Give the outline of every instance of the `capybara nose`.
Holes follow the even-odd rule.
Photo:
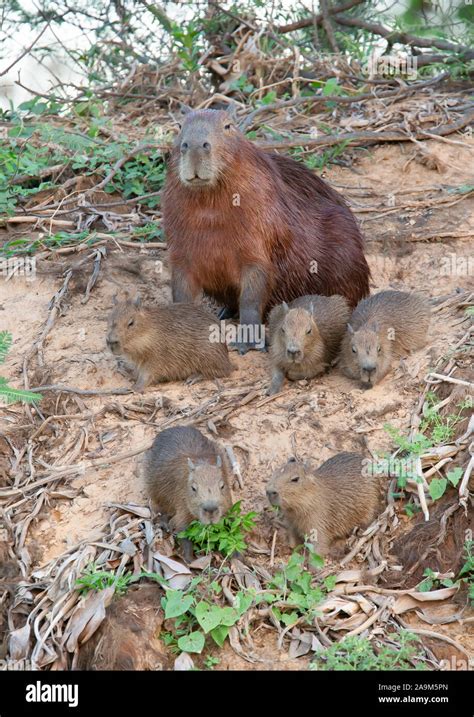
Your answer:
[[[376,366],[371,364],[363,367],[363,369],[367,374],[369,379],[371,377],[371,373],[372,374],[375,372],[376,368]]]
[[[110,350],[114,353],[118,350],[119,346],[119,342],[114,340],[107,337],[106,342],[107,345]]]
[[[203,142],[202,146],[204,150],[209,151],[211,149],[211,145],[208,141],[204,141],[206,142]]]
[[[180,148],[183,153],[187,151],[189,147],[188,143],[184,141],[181,144]]]
[[[202,508],[205,515],[212,519],[217,512],[218,508],[218,504],[215,502],[207,502],[203,504]]]
[[[267,496],[268,499],[271,504],[275,504],[277,502],[278,496],[278,492],[272,489],[267,488],[266,492]]]
[[[292,348],[288,348],[287,351],[288,358],[291,360],[296,360],[301,357],[301,353],[299,349]]]

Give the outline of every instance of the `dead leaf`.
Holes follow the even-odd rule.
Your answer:
[[[79,645],[87,641],[100,625],[104,619],[106,607],[110,604],[115,591],[114,587],[109,587],[98,592],[89,594],[75,609],[70,619],[66,630],[64,634],[63,643],[69,652],[74,652]]]
[[[12,660],[21,660],[27,657],[29,650],[29,645],[31,630],[28,621],[24,626],[15,630],[10,633],[9,642],[9,652]]]
[[[173,589],[186,589],[192,578],[192,574],[190,569],[186,566],[156,551],[153,556],[163,574],[163,575]]]
[[[174,666],[174,671],[188,671],[194,669],[194,663],[188,652],[183,652],[175,659]]]

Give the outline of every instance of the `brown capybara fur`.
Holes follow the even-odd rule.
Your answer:
[[[370,272],[363,251],[363,240],[354,216],[342,196],[302,164],[291,158],[263,150],[250,141],[237,129],[228,113],[220,110],[197,110],[187,115],[170,157],[163,197],[163,218],[172,269],[173,301],[194,301],[203,291],[225,305],[226,315],[240,313],[240,324],[257,326],[273,306],[306,294],[343,295],[352,307],[368,293]],[[246,348],[253,347],[248,340]]]
[[[387,290],[378,293],[361,301],[353,312],[341,345],[340,367],[344,374],[351,378],[359,380],[364,388],[371,388],[383,378],[389,371],[393,360],[420,348],[425,345],[430,322],[431,311],[428,302],[421,296],[406,292]]]
[[[123,355],[136,368],[138,376],[134,389],[142,390],[145,386],[162,382],[182,380],[192,377],[214,378],[228,376],[233,367],[229,359],[227,346],[224,342],[211,340],[211,333],[218,335],[219,323],[213,315],[201,308],[190,304],[176,304],[158,307],[143,307],[138,297],[133,300],[129,298],[117,303],[110,314],[108,327],[107,344],[114,354]]]
[[[316,552],[322,555],[328,555],[334,548],[336,542],[348,537],[354,528],[367,526],[376,516],[381,502],[381,484],[380,477],[373,473],[363,455],[349,452],[342,452],[332,457],[315,470],[311,464],[292,459],[274,473],[267,485],[266,491],[269,502],[273,505],[280,507],[289,527],[291,540],[293,545],[301,543],[306,537],[313,545]]]
[[[281,390],[285,376],[291,380],[298,380],[312,378],[324,372],[337,354],[350,314],[350,309],[345,298],[337,295],[331,297],[311,295],[297,298],[289,306],[285,303],[273,308],[269,316],[270,344],[270,357],[272,368],[272,380],[268,393],[271,395]]]
[[[169,527],[174,532],[178,532],[186,528],[194,519],[206,524],[217,523],[232,504],[232,496],[229,477],[230,471],[227,456],[218,446],[193,427],[173,427],[160,432],[156,437],[151,447],[144,456],[142,472],[146,488],[154,509],[163,515],[165,521],[169,518]]]

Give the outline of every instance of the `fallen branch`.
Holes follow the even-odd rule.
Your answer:
[[[346,142],[351,145],[358,144],[376,144],[384,142],[403,142],[423,139],[423,132],[417,132],[414,134],[410,134],[400,131],[383,131],[379,132],[362,131],[358,132],[351,132],[334,136],[327,136],[316,138],[310,136],[302,137],[296,140],[272,143],[260,143],[259,145],[262,149],[269,150],[275,150],[299,147],[304,147],[333,146],[342,142]],[[460,130],[474,121],[474,109],[463,115],[455,122],[432,129],[430,133],[440,136],[444,136]]]

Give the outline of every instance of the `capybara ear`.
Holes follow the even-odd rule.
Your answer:
[[[188,457],[187,462],[188,462],[188,466],[191,473],[195,468],[195,466],[192,460]]]
[[[354,335],[354,333],[355,333],[353,328],[348,322],[347,327],[348,332],[350,335]]]
[[[291,456],[290,458],[289,456],[288,463],[296,463],[297,461],[296,457],[295,456]]]
[[[222,459],[220,455],[217,456],[216,465],[219,468],[223,467],[222,466]]]
[[[133,305],[138,308],[139,307],[141,306],[142,300],[140,294],[137,293],[134,297],[132,301]]]
[[[193,110],[192,108],[184,103],[180,103],[180,113],[183,117],[184,116],[191,113]]]
[[[237,111],[238,107],[237,104],[229,104],[227,111],[232,121],[236,123],[237,125],[238,120]]]
[[[289,307],[287,303],[285,302],[283,302],[282,305],[281,305],[285,314],[289,311]]]

